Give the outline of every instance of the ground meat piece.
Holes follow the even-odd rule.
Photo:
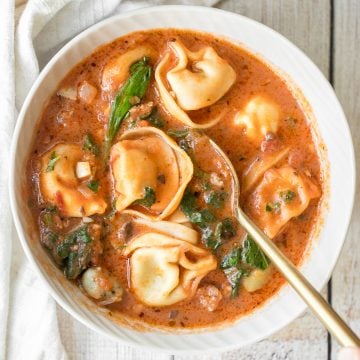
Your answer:
[[[172,310],[170,311],[168,316],[170,320],[171,320],[177,317],[179,313],[179,311],[177,310]]]
[[[290,151],[288,158],[288,164],[292,167],[296,169],[300,169],[302,167],[304,159],[303,156],[302,152],[296,149],[294,149]]]
[[[132,308],[133,312],[139,315],[141,313],[142,313],[145,308],[144,305],[143,305],[139,303],[135,304],[134,304]]]
[[[134,119],[135,120],[139,120],[140,117],[151,113],[152,107],[153,109],[154,103],[151,101],[150,101],[143,104],[141,104],[137,106],[132,107],[129,113],[130,118]]]
[[[205,308],[210,312],[215,311],[223,297],[221,293],[218,288],[212,285],[207,285],[198,289],[196,295],[198,299],[201,306]]]

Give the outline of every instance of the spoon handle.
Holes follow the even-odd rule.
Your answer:
[[[320,294],[306,279],[297,269],[278,248],[271,239],[264,234],[249,218],[239,207],[236,214],[238,220],[243,227],[252,237],[290,284],[293,287],[331,334],[335,337],[339,344],[345,347],[360,347],[360,340],[352,330],[334,310],[325,300]]]

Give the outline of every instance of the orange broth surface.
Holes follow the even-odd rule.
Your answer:
[[[109,104],[113,100],[102,96],[101,87],[102,69],[107,62],[120,54],[143,44],[153,47],[157,56],[149,61],[155,67],[170,40],[180,39],[186,47],[194,51],[206,46],[210,46],[233,67],[236,73],[236,82],[224,96],[212,106],[196,111],[188,112],[192,119],[199,123],[225,109],[225,114],[219,123],[204,132],[210,137],[224,150],[232,162],[240,179],[244,171],[264,149],[251,143],[243,132],[233,121],[235,113],[244,106],[249,99],[258,94],[267,96],[279,105],[281,113],[281,120],[277,136],[278,146],[291,148],[289,155],[275,166],[278,167],[290,162],[295,169],[306,170],[311,176],[314,183],[321,189],[321,166],[313,134],[304,112],[284,80],[275,73],[270,67],[244,49],[225,40],[206,34],[180,30],[161,29],[129,34],[99,48],[71,70],[58,87],[77,87],[85,80],[97,88],[98,92],[94,102],[88,105],[78,99],[73,101],[58,96],[56,92],[51,96],[40,120],[28,164],[28,192],[31,198],[33,215],[39,226],[40,235],[43,230],[39,216],[45,205],[39,189],[39,162],[42,155],[57,143],[73,143],[82,144],[85,134],[90,132],[100,145],[103,141],[109,116]],[[102,240],[104,248],[103,254],[96,261],[118,277],[125,290],[123,300],[108,306],[112,313],[125,315],[154,325],[178,328],[191,328],[209,326],[240,317],[261,305],[278,291],[284,281],[278,272],[274,270],[270,281],[261,289],[250,293],[241,288],[238,296],[234,298],[224,296],[218,308],[211,312],[201,306],[196,297],[166,307],[150,307],[140,303],[129,287],[128,270],[128,261],[113,245],[123,219],[117,214],[112,221],[107,224],[107,233]],[[282,231],[273,240],[294,264],[299,264],[309,243],[313,229],[319,217],[320,198],[312,200],[306,210],[299,216],[290,220]],[[160,103],[153,76],[143,101],[154,101],[164,122],[163,130],[184,128],[182,124],[176,119],[170,116]],[[195,152],[196,165],[204,172],[219,171],[219,163],[213,153],[206,147]],[[110,207],[113,200],[113,186],[110,173],[107,169],[100,180],[99,194],[103,195]],[[203,278],[200,285],[211,284],[222,290],[228,285],[223,271],[218,268]],[[231,247],[242,242],[245,233],[238,227],[236,236],[224,244],[215,254],[220,261],[223,254]],[[218,217],[232,216],[228,203],[221,209],[215,211]],[[76,225],[77,219],[67,219],[62,232]],[[248,195],[242,195],[240,201],[246,211],[248,208]],[[229,176],[224,174],[224,190],[230,191]],[[122,134],[130,120],[126,119],[120,129],[116,139]],[[93,218],[101,220],[101,215]]]

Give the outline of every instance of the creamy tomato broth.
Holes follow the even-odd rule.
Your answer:
[[[241,205],[251,217],[296,265],[301,261],[319,216],[319,204],[322,196],[321,165],[311,127],[296,98],[287,85],[270,67],[240,47],[210,35],[189,31],[163,29],[129,34],[101,47],[71,70],[51,97],[42,115],[28,163],[28,190],[32,212],[38,225],[41,243],[67,278],[75,283],[100,306],[107,306],[113,314],[123,315],[158,326],[193,328],[233,320],[259,306],[276,292],[284,281],[262,252],[234,219],[231,206],[233,192],[229,171],[203,134],[208,135],[223,149],[234,165],[241,183]]]

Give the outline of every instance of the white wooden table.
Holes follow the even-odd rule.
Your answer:
[[[348,118],[352,134],[357,157],[357,168],[360,169],[360,0],[224,0],[219,3],[217,7],[244,15],[263,23],[284,35],[293,42],[313,60],[333,85]],[[277,334],[259,343],[234,351],[212,356],[182,357],[165,355],[136,350],[118,345],[117,343],[102,337],[83,326],[59,308],[58,314],[62,339],[70,359],[82,360],[103,359],[95,350],[105,346],[114,354],[110,359],[143,360],[187,360],[278,359],[317,359],[336,359],[338,348],[319,323],[311,314],[307,313]],[[344,248],[331,280],[323,292],[335,308],[350,324],[360,334],[360,277],[358,276],[360,267],[360,176],[358,175],[358,184],[352,221]],[[80,344],[74,340],[76,332],[87,333],[88,342]]]

